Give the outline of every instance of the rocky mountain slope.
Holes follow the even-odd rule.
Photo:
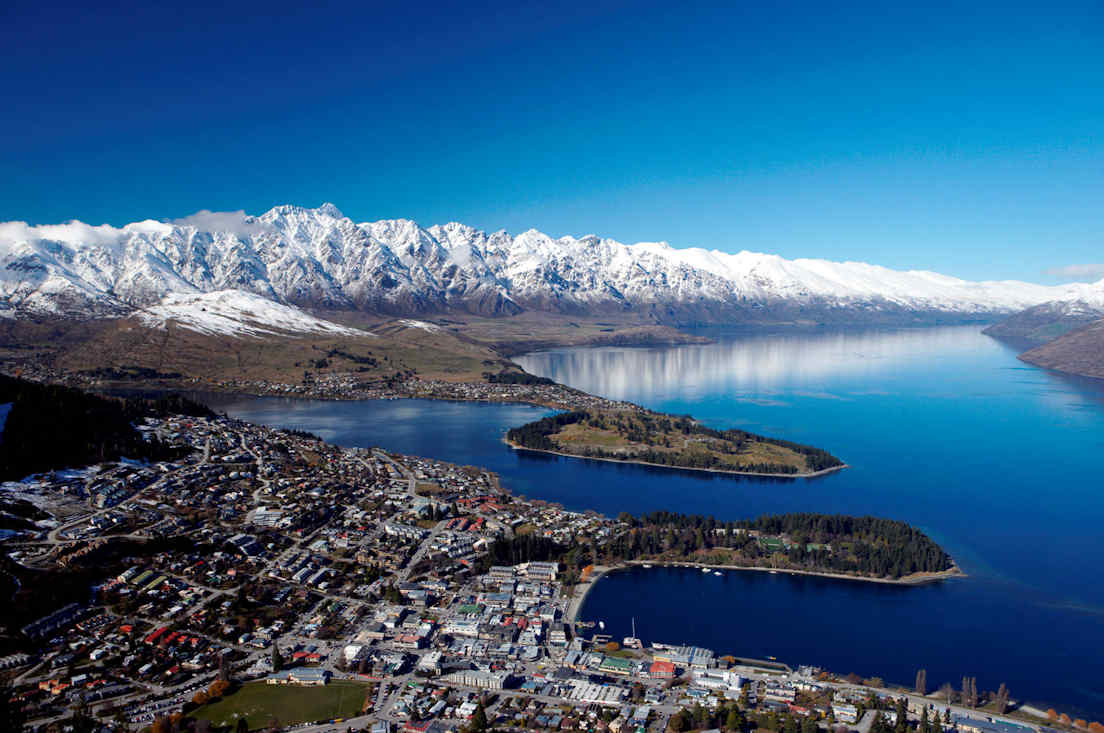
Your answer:
[[[1104,379],[1104,318],[1061,336],[1050,342],[1021,354],[1020,358],[1029,363],[1046,368],[1082,376]]]
[[[130,314],[139,309],[178,307],[189,298],[220,291],[240,291],[292,307],[396,315],[456,313],[496,316],[528,310],[577,315],[629,314],[641,320],[675,325],[744,322],[929,322],[993,316],[1072,296],[1072,286],[1049,287],[1019,282],[970,282],[930,272],[902,272],[863,263],[784,259],[775,255],[674,248],[664,243],[625,244],[593,236],[553,238],[533,230],[514,236],[501,231],[489,234],[458,223],[425,228],[404,219],[355,224],[329,203],[314,209],[281,205],[259,216],[205,212],[174,222],[143,221],[119,228],[73,223],[32,227],[19,221],[0,224],[0,314],[93,317]]]

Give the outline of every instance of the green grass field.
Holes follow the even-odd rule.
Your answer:
[[[290,685],[269,685],[262,682],[243,685],[238,691],[214,703],[206,705],[192,712],[189,717],[207,720],[217,726],[236,726],[238,718],[245,716],[250,730],[266,728],[274,718],[281,727],[306,722],[355,717],[362,709],[368,685],[346,681],[332,681],[327,685],[319,687],[301,687]]]

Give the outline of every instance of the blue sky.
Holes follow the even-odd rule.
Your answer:
[[[752,3],[590,2],[560,9],[553,3],[358,3],[221,5],[68,7],[17,0],[0,8],[0,79],[7,97],[0,125],[0,219],[50,223],[76,218],[92,223],[177,218],[201,209],[261,212],[276,204],[333,202],[356,221],[407,216],[425,224],[457,220],[487,229],[539,229],[554,235],[595,233],[625,241],[666,240],[676,245],[870,261],[893,267],[933,269],[965,277],[1057,281],[1056,268],[1104,263],[1104,13],[1097,4],[915,4]],[[1103,265],[1081,271],[1083,280],[1104,277]]]

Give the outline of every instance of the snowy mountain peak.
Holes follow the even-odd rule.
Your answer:
[[[339,219],[345,219],[344,215],[334,204],[326,202],[315,208],[311,208],[294,205],[278,205],[263,214],[258,218],[269,220],[288,216]]]
[[[202,212],[171,222],[141,221],[120,228],[73,223],[32,227],[22,222],[0,223],[0,312],[95,316],[124,314],[134,309],[166,306],[168,296],[236,291],[285,305],[324,309],[353,309],[400,315],[457,311],[496,316],[531,309],[576,314],[630,313],[668,323],[727,323],[751,320],[791,321],[876,319],[914,322],[922,315],[963,318],[1009,312],[1048,301],[1096,297],[1089,285],[1050,287],[1018,282],[971,282],[931,272],[901,272],[870,264],[806,259],[788,260],[773,254],[675,248],[665,242],[622,243],[595,235],[555,238],[534,229],[513,236],[503,231],[490,234],[457,222],[426,228],[406,218],[355,224],[331,203],[317,207],[277,206],[256,217],[240,212]]]
[[[1069,290],[1058,301],[1079,303],[1092,308],[1104,309],[1104,278],[1094,283],[1078,283],[1067,286]]]

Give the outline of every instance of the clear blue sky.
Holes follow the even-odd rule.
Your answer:
[[[833,8],[834,3],[585,2],[568,11],[549,3],[312,3],[219,5],[76,7],[12,0],[0,7],[0,77],[5,97],[0,129],[0,220],[111,222],[176,218],[201,209],[263,211],[275,204],[333,202],[356,221],[408,216],[424,224],[458,220],[486,229],[539,229],[554,235],[596,233],[626,241],[665,239],[673,244],[874,262],[900,268],[928,268],[966,277],[1055,281],[1046,269],[1104,262],[1104,16],[1099,4],[885,3]]]

